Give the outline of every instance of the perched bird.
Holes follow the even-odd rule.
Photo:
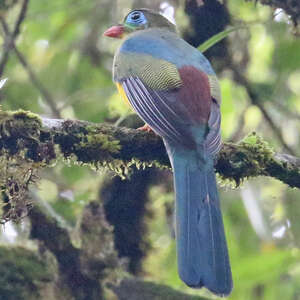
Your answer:
[[[221,99],[218,81],[210,64],[203,54],[183,40],[177,35],[175,26],[160,14],[148,9],[138,9],[130,12],[125,18],[122,24],[109,28],[103,35],[115,38],[125,38],[115,55],[113,66],[113,78],[121,95],[133,108],[143,120],[153,131],[162,137],[174,172],[174,182],[176,197],[175,209],[176,221],[176,235],[178,270],[180,278],[190,287],[198,288],[205,287],[214,293],[223,296],[228,295],[232,289],[232,278],[214,170],[214,157],[221,147],[220,126],[220,103]]]

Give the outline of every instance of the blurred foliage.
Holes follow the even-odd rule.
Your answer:
[[[8,247],[2,246],[0,250],[0,298],[9,300],[22,299],[29,299],[36,300],[44,296],[38,291],[42,288],[46,290],[48,284],[54,280],[55,265],[51,269],[47,268],[46,262],[41,259],[31,251],[22,247]],[[19,257],[18,261],[15,257]]]
[[[99,122],[109,121],[117,124],[132,112],[121,101],[111,80],[111,69],[113,54],[120,42],[102,37],[102,32],[109,26],[117,22],[130,9],[131,1],[77,0],[57,0],[47,1],[31,0],[19,34],[16,40],[16,45],[54,100],[62,118],[71,118]],[[282,11],[275,14],[269,7],[239,0],[225,1],[232,19],[232,26],[248,28],[233,32],[227,39],[228,49],[226,60],[230,62],[218,70],[223,97],[222,114],[222,134],[225,141],[235,141],[252,131],[256,131],[279,152],[284,148],[275,131],[279,131],[287,145],[292,149],[294,155],[300,155],[300,40],[290,33],[288,18]],[[257,177],[235,191],[226,186],[221,188],[220,192],[235,287],[229,299],[235,300],[260,299],[264,300],[289,299],[300,299],[300,222],[300,192],[288,188],[278,181]],[[166,284],[184,292],[212,297],[207,291],[189,289],[179,279],[177,273],[172,223],[172,216],[168,213],[173,202],[173,194],[167,186],[171,184],[171,177],[162,172],[161,182],[152,186],[148,193],[151,201],[146,204],[151,214],[144,214],[148,228],[145,239],[152,249],[143,260],[143,277]],[[107,174],[90,170],[82,166],[60,164],[40,174],[42,179],[36,195],[49,205],[53,212],[71,226],[75,226],[84,206],[90,201],[98,197],[98,190]],[[28,75],[28,71],[21,64],[12,50],[1,79],[9,78],[0,91],[0,99],[3,110],[25,109],[49,117],[53,116],[49,103],[45,100]],[[245,85],[237,79],[235,70],[242,72],[250,85],[258,93],[260,102],[278,129],[272,128],[258,106],[253,103]],[[5,20],[12,29],[17,21],[22,1],[0,1],[0,10],[5,7]],[[23,268],[13,272],[24,272],[24,281],[29,276],[40,276],[40,269],[44,266],[37,262],[29,265],[21,264]],[[184,10],[183,1],[173,1],[177,22],[183,26],[189,26]],[[17,233],[12,240],[32,248],[32,244],[19,228],[20,225],[13,225],[12,230]],[[1,252],[1,260],[7,259],[8,268],[16,268],[11,262],[12,252]],[[0,45],[4,50],[5,38],[4,32],[0,30]],[[4,289],[0,287],[0,299],[7,299]],[[1,286],[11,279],[1,276]],[[0,233],[4,237],[12,233],[4,230]],[[46,272],[40,280],[50,280]],[[1,238],[4,244],[10,239]],[[0,54],[0,62],[3,58],[3,50]],[[210,58],[214,66],[214,57]]]

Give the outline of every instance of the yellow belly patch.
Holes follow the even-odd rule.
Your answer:
[[[123,100],[124,101],[131,107],[132,107],[123,88],[121,84],[122,83],[116,82],[116,84],[118,91],[120,95]]]

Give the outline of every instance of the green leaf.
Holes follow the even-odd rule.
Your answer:
[[[216,34],[206,41],[199,46],[198,47],[197,49],[203,53],[204,52],[226,37],[231,33],[240,29],[246,29],[249,27],[242,25],[244,26],[239,26],[231,28],[229,28],[223,31]]]

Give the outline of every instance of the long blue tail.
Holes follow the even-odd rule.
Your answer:
[[[176,229],[177,253],[179,276],[187,285],[196,288],[205,287],[216,294],[223,296],[228,295],[232,289],[232,278],[226,242],[215,177],[212,158],[207,157],[203,160],[196,151],[191,151],[184,149],[178,149],[167,145],[168,151],[174,171],[174,180],[176,195]]]

